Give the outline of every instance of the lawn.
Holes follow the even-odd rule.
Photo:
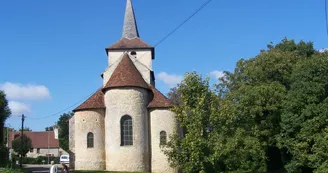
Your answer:
[[[115,172],[101,171],[69,171],[72,173],[132,173],[130,172]],[[133,172],[136,173],[142,173],[140,172]]]

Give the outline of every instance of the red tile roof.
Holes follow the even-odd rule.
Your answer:
[[[153,49],[154,48],[139,38],[137,37],[132,39],[123,38],[118,41],[112,45],[106,48],[106,50],[113,50],[128,49],[132,49],[137,48],[135,49],[145,48],[149,48]]]
[[[149,103],[148,108],[169,108],[174,106],[174,104],[165,96],[158,90],[155,87],[151,86],[150,87],[154,95],[153,100]]]
[[[124,87],[137,87],[142,88],[149,89],[149,87],[136,67],[130,58],[128,54],[125,54],[116,68],[113,73],[106,85],[103,87],[103,91],[104,91],[111,88]]]
[[[48,134],[49,136],[49,148],[59,148],[59,143],[58,139],[55,139],[54,132],[55,131],[43,132],[32,132],[24,131],[23,135],[24,134],[29,137],[32,141],[32,147],[35,148],[48,148]],[[13,142],[15,135],[20,136],[21,133],[19,132],[10,132],[9,135],[9,148],[12,148],[12,140]]]
[[[84,110],[93,109],[103,109],[105,108],[104,99],[104,95],[102,91],[100,90],[103,88],[100,88],[91,96],[84,102],[72,111],[75,112]]]

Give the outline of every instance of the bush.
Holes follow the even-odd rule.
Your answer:
[[[32,172],[22,169],[14,169],[8,168],[6,169],[0,170],[1,173],[30,173]]]
[[[5,167],[7,165],[8,159],[8,151],[6,147],[2,146],[0,146],[0,167]]]
[[[36,158],[24,157],[23,160],[23,164],[43,164],[42,160],[43,161],[44,160],[45,161],[44,164],[47,164],[48,162],[48,157],[44,156],[40,156]],[[49,157],[49,162],[53,161],[57,164],[59,164],[60,159],[58,158],[60,157]]]

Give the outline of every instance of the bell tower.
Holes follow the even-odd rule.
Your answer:
[[[108,57],[108,67],[103,74],[103,85],[106,85],[113,72],[123,57],[124,54],[129,54],[132,58],[133,63],[134,63],[138,70],[141,74],[143,78],[148,84],[155,85],[155,80],[154,73],[152,67],[152,61],[155,57],[154,52],[154,48],[141,39],[140,38],[133,6],[131,0],[127,0],[124,21],[122,35],[121,39],[112,45],[106,48],[106,52]]]

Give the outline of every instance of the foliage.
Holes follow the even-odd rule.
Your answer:
[[[195,73],[188,73],[182,82],[179,86],[178,91],[180,94],[180,106],[176,106],[172,110],[177,114],[177,118],[183,130],[183,138],[177,134],[173,135],[167,146],[164,150],[165,154],[169,156],[169,160],[173,166],[182,169],[183,172],[191,173],[206,172],[253,172],[265,170],[265,158],[261,144],[257,139],[249,134],[246,130],[239,128],[232,129],[233,127],[230,121],[224,121],[227,115],[220,112],[226,109],[219,110],[219,104],[221,101],[209,87],[209,78],[204,79]],[[258,160],[257,164],[248,160]],[[229,109],[226,113],[234,110]]]
[[[194,73],[188,74],[178,88],[171,90],[170,94],[180,98],[180,104],[172,109],[176,113],[185,134],[183,138],[175,133],[164,152],[169,156],[170,163],[188,173],[199,172],[260,172],[281,170],[284,166],[289,173],[306,172],[312,172],[319,173],[328,172],[328,117],[328,53],[320,53],[314,49],[311,42],[297,42],[285,38],[277,45],[269,44],[267,50],[263,50],[255,57],[247,60],[243,59],[237,62],[235,70],[224,75],[216,86],[214,91],[209,88],[207,80],[203,80],[200,76]]]
[[[24,169],[14,169],[8,168],[0,171],[2,173],[31,173],[31,172]]]
[[[171,100],[173,104],[179,106],[181,103],[181,96],[180,92],[179,92],[177,87],[173,87],[175,88],[171,88],[168,94],[167,94],[169,99]]]
[[[40,156],[36,158],[24,157],[22,161],[24,165],[25,164],[45,164],[43,163],[47,164],[48,162],[48,157],[46,156]],[[49,157],[49,162],[53,161],[56,163],[54,164],[59,164],[60,162],[60,158],[58,157]],[[45,161],[44,163],[42,162]]]
[[[65,113],[61,115],[57,123],[59,130],[59,142],[60,148],[61,148],[66,151],[70,150],[69,149],[69,119],[75,114],[71,113]]]
[[[32,147],[32,143],[31,139],[24,134],[23,135],[23,146],[21,149],[21,136],[18,137],[12,141],[12,146],[13,150],[24,157],[28,153],[30,148]]]
[[[32,131],[32,129],[28,127],[25,127],[24,126],[23,131]],[[20,131],[22,131],[21,127],[19,130]]]
[[[4,92],[0,90],[0,164],[1,162],[3,164],[7,162],[6,151],[4,140],[4,125],[6,120],[10,117],[11,113],[10,108],[9,110],[8,102],[6,98],[6,96]]]
[[[54,131],[54,127],[52,126],[48,127],[47,128],[46,126],[45,131]]]

